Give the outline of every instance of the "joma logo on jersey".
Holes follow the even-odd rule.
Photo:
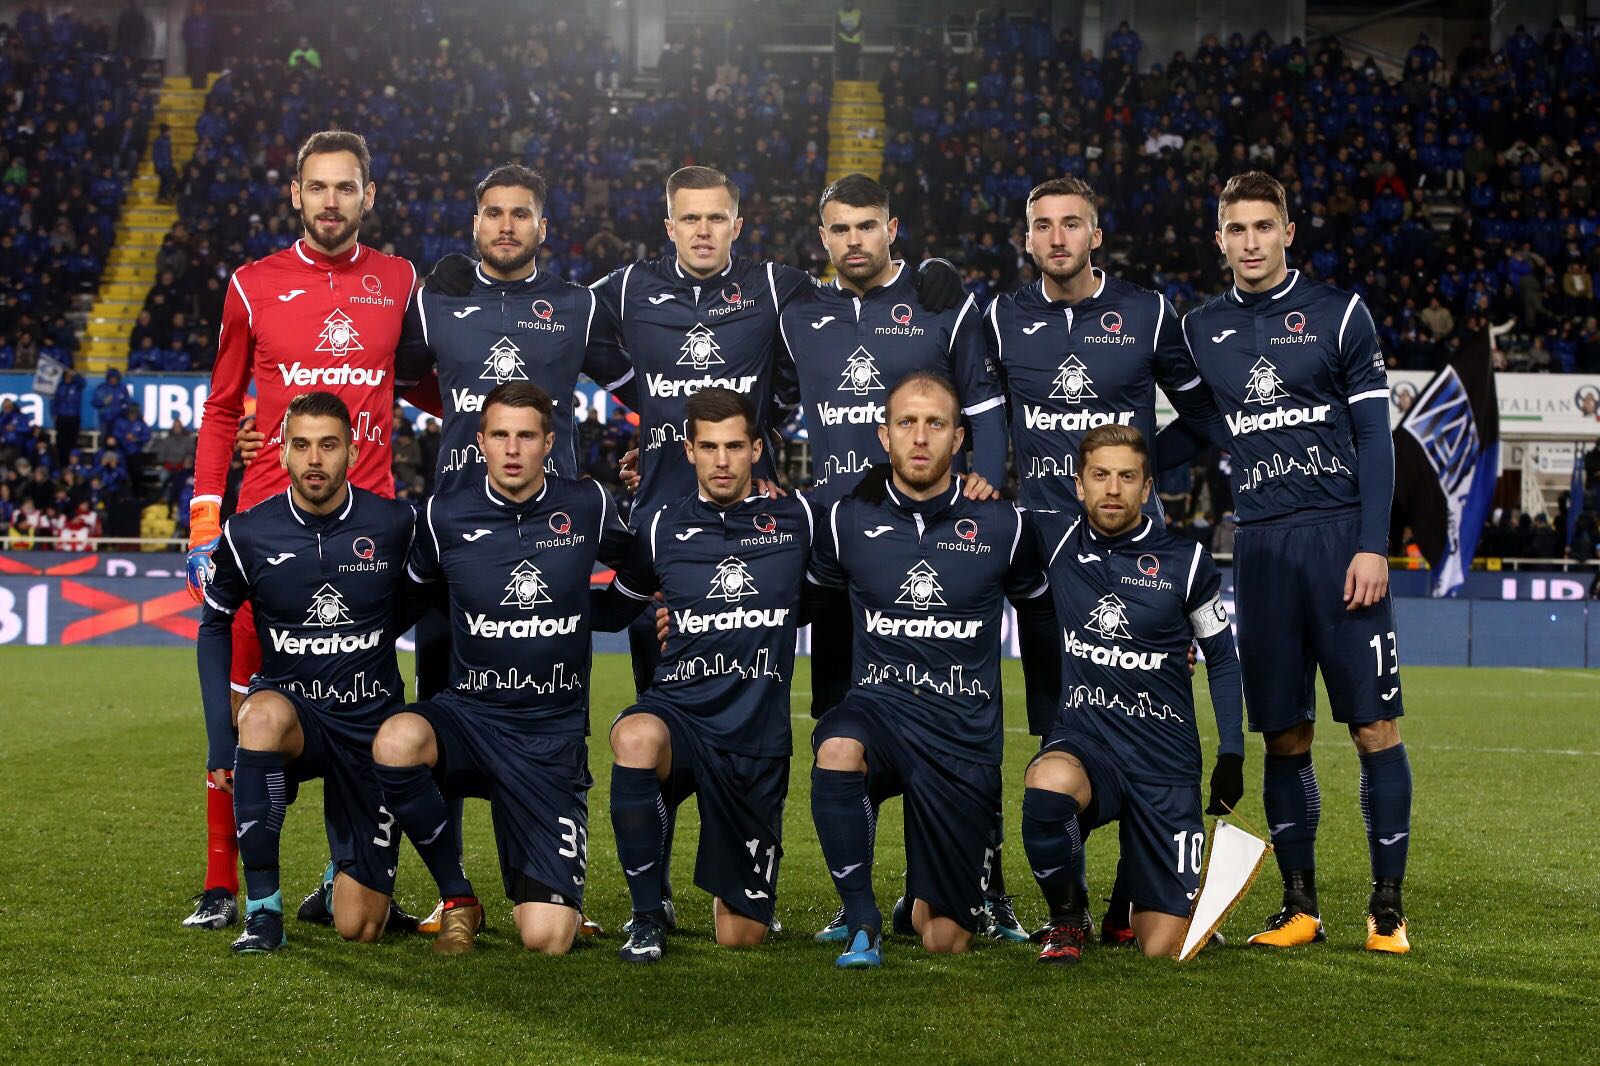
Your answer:
[[[1050,412],[1038,406],[1024,404],[1023,409],[1025,427],[1030,430],[1062,432],[1075,432],[1084,431],[1108,424],[1131,425],[1136,412],[1096,412],[1086,411],[1064,412]]]
[[[729,556],[719,564],[711,579],[708,597],[734,603],[746,597],[756,595],[758,590],[746,564],[736,557]]]
[[[872,357],[864,347],[858,347],[847,360],[838,389],[842,392],[850,392],[860,397],[876,391],[883,391],[884,387]]]
[[[347,364],[323,367],[308,367],[299,362],[287,365],[280,364],[279,368],[284,385],[297,387],[328,386],[379,386],[385,378],[387,371]]]
[[[1099,397],[1092,387],[1092,379],[1088,373],[1086,365],[1073,353],[1060,365],[1054,381],[1055,387],[1051,394],[1051,398],[1061,399],[1074,404],[1079,403],[1086,399],[1094,399]]]
[[[721,612],[701,613],[685,610],[673,611],[673,623],[677,630],[686,634],[699,634],[737,629],[767,629],[779,627],[786,624],[790,611],[786,608],[770,609],[735,609]]]
[[[270,632],[274,651],[282,654],[327,656],[350,654],[355,652],[376,649],[384,636],[382,630],[361,634],[332,634],[321,636],[299,636],[289,632],[273,628]]]
[[[913,310],[910,305],[902,303],[894,306],[891,311],[891,318],[896,324],[892,326],[879,326],[874,329],[874,334],[883,335],[920,336],[927,332],[924,328],[912,325],[913,315]]]
[[[353,624],[340,594],[329,584],[324,584],[314,595],[304,624],[321,627],[329,627]]]
[[[1305,313],[1298,311],[1292,311],[1285,314],[1284,325],[1289,334],[1282,336],[1269,338],[1269,344],[1279,345],[1288,344],[1305,344],[1318,342],[1319,337],[1315,334],[1306,332],[1307,323]]]
[[[884,421],[885,408],[880,404],[874,402],[858,405],[838,405],[825,402],[819,404],[818,411],[822,424],[830,426],[845,424],[858,425],[875,425]]]
[[[1235,436],[1246,435],[1254,432],[1272,430],[1300,425],[1327,422],[1332,405],[1318,405],[1310,408],[1278,409],[1257,414],[1238,412],[1225,416],[1230,430]]]
[[[491,348],[485,360],[485,370],[480,376],[480,380],[491,380],[501,384],[515,380],[528,380],[519,348],[507,336],[502,336]]]
[[[549,617],[535,616],[523,619],[507,620],[494,620],[485,615],[466,612],[465,616],[471,636],[493,639],[511,638],[518,639],[541,637],[567,636],[576,633],[581,616]]]
[[[708,376],[690,379],[674,379],[662,374],[646,374],[646,380],[648,393],[653,396],[668,398],[686,397],[707,388],[715,387],[724,388],[747,394],[752,392],[758,380],[758,375],[746,375],[738,377],[720,377]]]

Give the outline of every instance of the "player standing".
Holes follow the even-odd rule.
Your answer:
[[[1219,197],[1217,241],[1234,272],[1234,285],[1185,317],[1182,327],[1200,373],[1223,411],[1231,439],[1234,498],[1241,525],[1235,543],[1234,565],[1243,683],[1251,729],[1265,734],[1264,802],[1284,886],[1283,907],[1250,942],[1280,948],[1325,940],[1314,879],[1315,838],[1322,802],[1312,761],[1316,672],[1320,667],[1334,721],[1346,725],[1361,759],[1360,793],[1372,867],[1366,948],[1401,954],[1410,950],[1401,894],[1410,828],[1412,773],[1396,720],[1403,714],[1387,555],[1394,472],[1384,361],[1370,314],[1359,296],[1304,277],[1286,264],[1294,234],[1282,185],[1265,173],[1251,172],[1230,178]]]
[[[304,236],[289,248],[239,268],[228,283],[211,386],[197,444],[187,574],[190,595],[200,602],[220,538],[220,510],[234,438],[250,384],[255,383],[257,423],[272,436],[246,468],[237,506],[242,511],[283,490],[287,481],[277,459],[283,417],[291,397],[311,389],[326,389],[340,398],[352,413],[357,455],[349,476],[353,485],[386,497],[394,496],[388,436],[394,394],[393,355],[416,274],[410,263],[358,243],[360,224],[376,197],[367,145],[359,134],[334,129],[314,134],[300,147],[289,195],[304,224]],[[219,929],[236,921],[237,847],[227,766],[211,766],[207,773],[208,860],[204,894],[186,926]],[[243,694],[262,658],[249,604],[235,614],[231,681],[234,693]]]
[[[892,474],[882,505],[852,496],[835,503],[819,531],[809,579],[824,587],[847,588],[856,635],[852,663],[853,688],[819,722],[813,735],[812,809],[822,850],[845,910],[848,931],[839,967],[880,966],[882,918],[871,887],[876,806],[891,795],[904,795],[908,898],[912,925],[930,952],[962,952],[985,923],[984,897],[994,853],[1003,739],[1000,681],[1000,630],[1004,601],[1044,595],[1048,587],[1020,512],[1011,502],[966,499],[950,466],[962,443],[959,399],[948,379],[916,370],[888,391],[879,439],[891,458]]]
[[[1180,944],[1199,882],[1205,835],[1200,801],[1201,751],[1186,654],[1192,639],[1200,640],[1220,739],[1207,813],[1225,814],[1237,804],[1243,790],[1242,702],[1238,663],[1215,564],[1201,545],[1169,533],[1162,523],[1141,511],[1152,491],[1150,455],[1137,427],[1112,423],[1084,433],[1074,463],[1083,514],[1029,513],[1039,529],[1063,651],[1060,716],[1027,771],[1022,817],[1023,846],[1051,912],[1039,961],[1078,963],[1088,915],[1083,888],[1084,842],[1088,830],[1118,820],[1121,846],[1115,897],[1131,903],[1130,925],[1145,955],[1169,955]]]
[[[698,493],[664,506],[640,525],[628,562],[619,570],[611,588],[638,611],[659,589],[672,613],[669,634],[655,681],[634,706],[622,711],[612,729],[611,811],[620,863],[627,879],[634,913],[620,958],[629,962],[655,962],[663,953],[669,921],[656,864],[666,857],[667,812],[696,794],[702,828],[694,882],[713,895],[717,943],[730,947],[761,944],[774,917],[792,742],[789,707],[797,625],[813,536],[811,506],[799,496],[772,498],[752,493],[752,467],[762,456],[756,414],[747,397],[716,387],[694,394],[685,406],[689,440],[684,444],[697,471]]]
[[[484,402],[476,444],[486,463],[487,476],[430,499],[408,565],[414,580],[446,582],[453,633],[449,690],[410,706],[384,723],[372,748],[386,803],[437,881],[444,908],[435,954],[472,952],[484,912],[463,869],[459,844],[448,829],[447,797],[474,795],[489,799],[506,895],[513,901],[516,926],[526,949],[557,955],[569,952],[580,925],[587,861],[587,792],[592,783],[587,764],[591,611],[589,583],[596,559],[618,563],[628,539],[610,496],[599,483],[545,476],[544,465],[555,443],[550,396],[532,383],[515,381],[495,386]]]
[[[234,807],[248,893],[244,933],[233,944],[235,952],[275,952],[285,941],[278,863],[283,821],[300,783],[320,776],[324,782],[324,814],[333,865],[334,925],[345,939],[371,941],[382,935],[389,914],[399,847],[373,771],[371,746],[379,725],[404,697],[393,645],[404,629],[405,560],[416,527],[411,506],[348,485],[347,474],[359,457],[347,406],[329,391],[299,395],[287,406],[278,456],[291,488],[227,520],[205,593],[205,608],[197,647],[212,767],[234,763]],[[238,712],[236,748],[229,688],[234,616],[248,605],[267,640],[259,669]]]

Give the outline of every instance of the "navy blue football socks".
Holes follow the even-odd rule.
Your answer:
[[[1081,888],[1085,875],[1084,849],[1078,820],[1079,806],[1074,796],[1050,790],[1030,787],[1025,790],[1022,811],[1022,834],[1024,848],[1034,875],[1048,904],[1052,919],[1059,919],[1074,913],[1085,904]]]
[[[385,804],[412,843],[437,883],[442,898],[473,897],[475,893],[464,872],[459,838],[451,828],[451,811],[433,778],[431,768],[425,765],[399,767],[375,764],[376,775],[382,788]]]
[[[1379,752],[1360,755],[1360,803],[1367,833],[1373,878],[1399,881],[1404,877],[1408,851],[1412,797],[1412,774],[1404,743]]]
[[[1280,871],[1286,875],[1292,871],[1313,871],[1315,867],[1315,843],[1321,808],[1321,798],[1311,754],[1307,753],[1284,756],[1267,754],[1264,761],[1263,796],[1266,818]]]
[[[863,926],[881,930],[882,917],[873,893],[872,874],[876,814],[868,796],[865,773],[813,768],[811,800],[813,816],[824,857],[844,908],[847,926],[852,929]]]
[[[254,750],[238,747],[234,775],[234,806],[239,850],[249,900],[263,900],[278,894],[280,887],[279,863],[281,832],[286,812],[287,798],[283,756],[279,752]]]
[[[610,808],[619,859],[628,886],[634,912],[642,914],[662,911],[663,864],[668,824],[668,815],[656,771],[650,768],[634,768],[614,765],[611,778]]]

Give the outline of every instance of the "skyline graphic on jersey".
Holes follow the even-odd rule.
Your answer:
[[[491,669],[479,670],[470,668],[458,687],[459,691],[508,690],[529,689],[533,694],[548,695],[560,691],[582,690],[584,684],[582,672],[574,673],[569,678],[567,663],[559,662],[553,665],[549,681],[538,680],[530,675],[524,675],[519,667],[511,667],[503,678],[499,670]]]
[[[1146,691],[1138,692],[1138,698],[1131,703],[1125,701],[1120,693],[1108,692],[1103,686],[1073,685],[1066,695],[1063,705],[1068,709],[1093,708],[1123,712],[1127,717],[1150,718],[1161,720],[1171,720],[1181,723],[1185,721],[1170,705],[1163,703],[1157,706]]]
[[[1244,472],[1244,480],[1236,486],[1240,492],[1252,491],[1266,481],[1292,473],[1297,473],[1312,477],[1323,475],[1350,474],[1349,468],[1336,456],[1329,461],[1323,460],[1320,444],[1307,447],[1305,463],[1277,452],[1268,460],[1260,460]]]
[[[325,688],[322,678],[314,679],[309,686],[300,681],[294,680],[288,682],[283,686],[310,701],[323,702],[334,702],[342,704],[362,704],[392,695],[382,683],[367,680],[366,671],[359,671],[351,678],[349,690],[341,690],[330,682]]]
[[[991,695],[978,680],[966,682],[963,665],[958,664],[950,666],[947,680],[935,680],[931,672],[919,669],[917,664],[908,662],[903,672],[899,667],[889,665],[869,664],[866,675],[859,680],[857,684],[870,685],[908,684],[915,687],[926,688],[947,696],[960,695],[977,696],[987,700]]]
[[[765,677],[781,682],[785,679],[782,674],[771,662],[771,649],[763,647],[758,650],[750,666],[745,666],[737,657],[718,652],[708,661],[704,656],[697,656],[677,662],[674,667],[661,675],[661,682],[680,682],[719,676],[739,675],[750,681]]]

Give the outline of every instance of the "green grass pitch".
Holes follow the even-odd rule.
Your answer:
[[[930,958],[908,940],[890,939],[881,972],[835,972],[832,948],[809,940],[837,905],[810,825],[806,721],[799,720],[778,911],[786,930],[762,950],[727,952],[712,945],[709,900],[691,884],[697,818],[687,805],[679,824],[674,881],[682,928],[661,965],[630,968],[613,958],[627,904],[607,817],[606,725],[629,695],[629,670],[621,656],[596,657],[588,910],[611,932],[565,960],[529,956],[518,947],[499,888],[486,805],[467,806],[467,868],[486,893],[492,927],[470,958],[433,959],[422,939],[398,936],[376,946],[344,945],[331,930],[291,924],[289,947],[274,957],[231,957],[232,935],[179,928],[203,872],[202,735],[191,653],[179,649],[0,650],[0,975],[0,1057],[10,1061],[721,1061],[1411,1061],[1591,1062],[1600,1046],[1600,868],[1593,811],[1600,774],[1600,672],[1408,669],[1406,735],[1416,777],[1415,835],[1406,890],[1414,949],[1408,958],[1371,957],[1361,950],[1368,863],[1357,803],[1356,757],[1343,732],[1330,724],[1316,750],[1324,796],[1319,879],[1329,944],[1276,955],[1240,946],[1278,900],[1271,866],[1223,929],[1230,943],[1184,965],[1092,948],[1078,969],[1041,968],[1028,948],[986,943],[968,957]],[[1025,923],[1043,915],[1017,839],[1022,772],[1032,745],[1020,728],[1020,674],[1008,663],[1007,872]],[[318,788],[310,786],[291,810],[284,836],[284,890],[292,906],[318,877],[325,858]],[[885,910],[898,893],[903,861],[898,803],[885,808],[875,880]],[[398,895],[412,910],[427,911],[434,888],[406,845]],[[1100,832],[1089,846],[1092,887],[1110,886],[1115,834]],[[1260,826],[1260,746],[1250,741],[1244,818]],[[795,707],[803,710],[808,676],[802,665]]]

